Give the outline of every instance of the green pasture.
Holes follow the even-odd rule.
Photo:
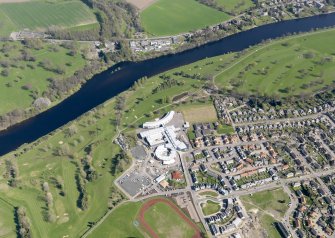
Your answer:
[[[167,35],[173,35],[185,32],[193,31],[208,26],[228,20],[230,16],[225,13],[201,4],[195,0],[159,0],[144,10],[140,15],[141,22],[145,30],[149,33],[156,36]]]

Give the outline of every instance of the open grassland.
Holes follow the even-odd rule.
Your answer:
[[[247,208],[247,210],[250,210],[250,208],[255,207],[262,210],[270,213],[274,213],[280,217],[283,217],[287,209],[288,209],[287,204],[289,203],[290,199],[288,195],[282,190],[284,189],[277,189],[273,190],[270,190],[256,193],[251,196],[245,196],[241,198],[242,202],[244,203]]]
[[[211,122],[213,122],[217,121],[217,116],[216,111],[213,105],[214,104],[201,105],[203,104],[198,105],[194,105],[190,104],[191,105],[181,106],[180,109],[184,116],[185,120],[191,123]]]
[[[193,228],[183,219],[168,205],[166,203],[158,202],[152,206],[145,212],[144,217],[145,221],[158,236],[158,237],[165,238],[171,237],[190,238],[194,236],[195,232]]]
[[[76,70],[83,69],[86,64],[85,60],[81,51],[87,47],[84,43],[76,46],[76,53],[73,55],[70,54],[71,50],[54,44],[40,43],[38,48],[29,47],[19,42],[7,42],[5,43],[0,43],[0,49],[2,52],[0,55],[0,63],[2,67],[0,74],[0,99],[1,103],[0,110],[0,116],[15,109],[25,109],[31,106],[34,100],[42,95],[48,88],[50,83],[49,78],[62,79],[72,76]],[[57,68],[61,71],[56,72]],[[27,57],[31,57],[30,61]]]
[[[140,232],[139,228],[139,224],[136,217],[140,208],[142,204],[141,202],[132,203],[128,203],[124,204],[114,210],[102,224],[87,237],[93,238],[97,237],[112,238],[134,237],[141,238],[145,236]]]
[[[216,0],[219,6],[223,7],[226,12],[237,14],[249,9],[254,6],[255,6],[254,2],[251,0]]]
[[[40,0],[36,1],[15,3],[6,3],[0,4],[0,22],[2,23],[0,26],[0,36],[8,36],[13,31],[18,31],[27,28],[31,30],[44,30],[49,27],[56,26],[61,28],[65,28],[84,25],[91,25],[97,22],[97,21],[93,13],[85,4],[78,0],[68,1],[52,1],[54,2]]]
[[[204,215],[206,216],[214,214],[220,211],[221,207],[220,204],[213,202],[209,200],[205,203],[201,204],[201,207]]]
[[[260,224],[265,230],[269,237],[280,238],[281,236],[274,224],[276,221],[280,221],[283,217],[288,208],[287,204],[291,201],[289,197],[282,189],[276,189],[274,190],[270,190],[256,193],[251,196],[245,196],[241,197],[241,201],[246,208],[249,213],[254,213],[259,219]]]
[[[140,14],[141,22],[145,30],[149,33],[156,36],[167,35],[172,35],[180,33],[192,31],[227,20],[229,19],[229,15],[201,4],[194,0],[159,0],[147,8]]]
[[[335,36],[335,29],[297,36],[282,40],[274,41],[252,50],[238,60],[230,67],[229,67],[216,77],[215,81],[217,85],[228,90],[232,90],[239,93],[249,95],[251,94],[263,96],[262,95],[273,97],[283,97],[298,96],[312,94],[326,87],[334,85],[335,63],[334,57],[335,55],[335,48],[333,47],[332,40]]]

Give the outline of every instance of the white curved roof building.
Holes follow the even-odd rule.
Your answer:
[[[158,120],[149,122],[145,122],[143,125],[143,128],[150,129],[157,128],[163,126],[164,126],[168,123],[173,119],[175,112],[173,111],[169,111],[165,116]]]
[[[157,147],[155,151],[155,155],[157,159],[162,161],[164,165],[173,164],[175,161],[175,157],[176,159],[177,154],[176,150],[167,147],[163,145],[161,145]]]

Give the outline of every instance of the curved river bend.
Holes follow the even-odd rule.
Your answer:
[[[232,51],[240,51],[268,39],[282,36],[289,33],[309,31],[314,28],[330,27],[335,25],[335,13],[317,16],[295,20],[285,21],[262,26],[230,36],[215,42],[211,43],[189,50],[177,54],[164,56],[157,58],[135,63],[133,62],[121,63],[101,73],[96,75],[86,83],[82,87],[78,92],[69,97],[59,104],[40,114],[34,117],[0,132],[0,155],[3,155],[17,148],[23,144],[32,142],[71,121],[86,112],[131,87],[136,80],[145,76],[150,77],[159,73],[209,57],[217,56]],[[119,71],[112,73],[116,67],[122,67]]]

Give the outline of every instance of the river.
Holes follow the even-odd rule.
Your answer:
[[[95,76],[82,86],[80,90],[57,105],[29,119],[0,132],[0,155],[3,155],[16,149],[23,144],[32,142],[62,126],[109,99],[130,88],[137,79],[145,76],[150,77],[171,69],[198,61],[207,57],[214,57],[229,52],[240,51],[265,40],[280,37],[284,35],[296,32],[307,32],[314,28],[330,27],[335,25],[335,13],[317,16],[300,19],[279,22],[262,26],[226,37],[218,41],[176,54],[168,55],[152,59],[139,62],[124,62],[112,67],[105,71]],[[115,72],[115,68],[121,68]]]

